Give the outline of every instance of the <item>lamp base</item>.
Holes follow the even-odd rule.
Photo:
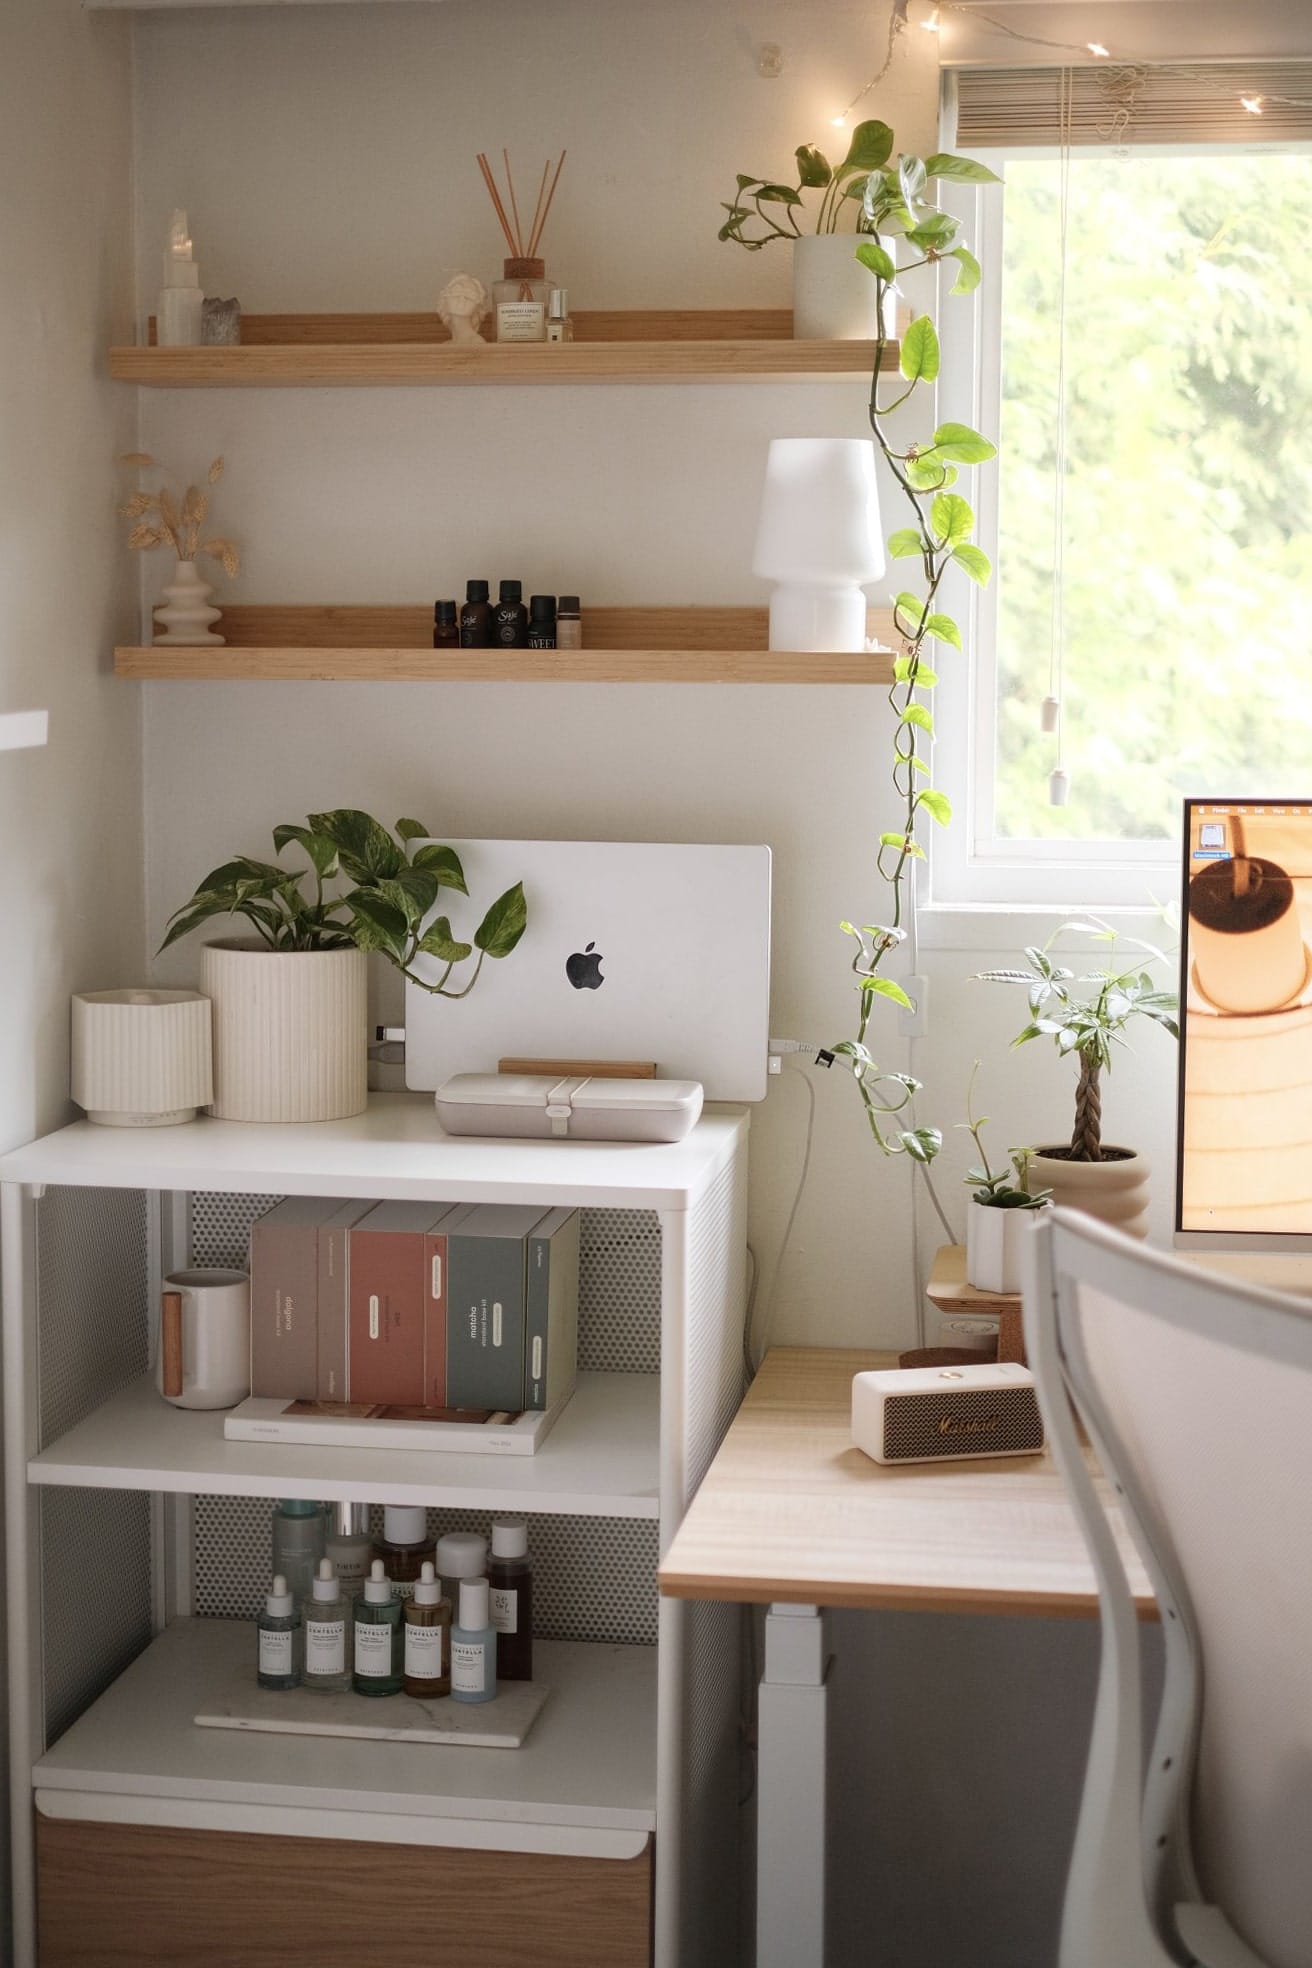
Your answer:
[[[810,586],[787,584],[775,587],[771,597],[769,620],[769,646],[770,650],[829,652],[865,650],[867,634],[867,598],[859,586]]]

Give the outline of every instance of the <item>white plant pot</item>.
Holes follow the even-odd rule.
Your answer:
[[[268,1123],[323,1121],[348,1117],[364,1110],[367,1100],[367,957],[362,950],[278,952],[254,941],[210,943],[203,948],[201,990],[213,1003],[214,1098],[209,1111],[218,1118]]]
[[[1135,1238],[1148,1236],[1148,1179],[1151,1167],[1143,1157],[1127,1149],[1103,1149],[1117,1159],[1089,1162],[1071,1161],[1049,1151],[1040,1150],[1028,1158],[1027,1183],[1032,1190],[1051,1188],[1051,1201],[1058,1206],[1080,1210]]]
[[[1024,1244],[1041,1212],[1039,1208],[998,1208],[979,1203],[972,1198],[967,1208],[966,1275],[968,1284],[976,1290],[999,1293],[1018,1293],[1021,1288],[1021,1263]]]
[[[210,625],[219,618],[220,610],[208,605],[212,588],[199,577],[194,561],[178,560],[172,581],[163,590],[165,600],[154,608],[155,623],[163,628],[163,634],[157,629],[152,641],[157,645],[210,646],[224,644],[224,637],[210,631]]]
[[[855,256],[860,237],[850,231],[803,236],[793,243],[793,337],[799,340],[875,339],[879,331],[878,288],[875,278]]]

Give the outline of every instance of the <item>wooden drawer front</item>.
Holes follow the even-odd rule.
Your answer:
[[[303,1962],[317,1968],[358,1968],[387,1959],[439,1960],[448,1968],[650,1968],[652,1849],[629,1861],[421,1847],[52,1820],[36,1816],[40,1968],[234,1968],[284,1968]]]

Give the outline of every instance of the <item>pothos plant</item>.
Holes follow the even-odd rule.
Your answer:
[[[899,380],[886,392],[883,372],[889,343],[890,297],[902,275],[946,262],[956,263],[951,295],[969,295],[980,285],[981,265],[960,237],[962,221],[935,203],[930,187],[939,182],[996,183],[996,174],[975,160],[947,153],[894,156],[894,132],[883,123],[863,125],[868,165],[861,202],[867,235],[853,249],[877,285],[876,338],[868,411],[870,430],[907,510],[909,523],[893,531],[886,543],[890,559],[918,562],[920,592],[907,587],[898,592],[892,607],[896,645],[889,699],[894,718],[891,777],[896,806],[894,823],[880,833],[875,868],[887,887],[883,921],[840,925],[856,946],[852,961],[859,997],[856,1034],[828,1048],[850,1065],[878,1149],[928,1164],[942,1147],[939,1128],[901,1124],[920,1085],[912,1076],[882,1069],[867,1041],[871,1018],[878,1002],[911,1008],[911,998],[886,967],[906,937],[907,887],[913,861],[924,858],[921,822],[950,823],[949,797],[932,784],[928,757],[934,726],[929,700],[939,677],[928,659],[933,644],[962,651],[960,625],[940,606],[940,588],[955,569],[982,587],[992,573],[988,555],[972,540],[976,517],[966,498],[955,489],[961,467],[985,463],[997,454],[993,442],[965,423],[945,421],[911,443],[894,434],[892,420],[918,393],[931,399],[940,368],[940,344],[934,321],[927,313],[912,318],[898,352]],[[890,247],[901,240],[897,263]]]
[[[814,233],[827,235],[839,231],[844,217],[849,215],[857,232],[871,229],[862,203],[871,171],[884,164],[891,151],[892,135],[881,122],[863,122],[853,131],[846,157],[834,168],[816,145],[800,145],[795,152],[797,187],[739,172],[733,202],[721,202],[728,215],[718,234],[720,241],[732,241],[751,251],[759,251],[779,239],[791,240],[804,236],[797,214],[807,210],[803,192],[817,189],[823,194],[814,210]]]
[[[353,947],[379,953],[410,981],[436,995],[461,998],[474,988],[485,957],[504,958],[514,949],[525,931],[527,915],[522,883],[516,883],[492,903],[469,942],[455,938],[447,916],[430,917],[442,889],[469,893],[456,850],[433,840],[431,830],[413,818],[398,819],[393,833],[367,813],[348,808],[307,815],[306,825],[281,824],[272,831],[276,855],[295,843],[308,864],[301,870],[239,854],[210,872],[170,921],[162,949],[216,916],[237,915],[246,920],[270,949],[284,951],[340,950]],[[432,958],[443,967],[436,981],[414,969],[420,955]],[[454,988],[450,983],[454,970],[478,952],[471,973]],[[342,877],[349,885],[344,892],[329,893],[325,885]]]

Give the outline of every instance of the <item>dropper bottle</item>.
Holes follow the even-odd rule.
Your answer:
[[[352,1673],[347,1661],[346,1635],[351,1605],[342,1598],[332,1561],[326,1557],[321,1560],[312,1587],[312,1595],[305,1608],[304,1684],[308,1688],[326,1692],[342,1692],[352,1688]]]
[[[415,1583],[413,1597],[404,1604],[404,1693],[420,1700],[448,1695],[451,1687],[449,1644],[452,1607],[444,1597],[432,1561],[424,1561],[420,1579]]]
[[[363,1596],[354,1608],[354,1665],[352,1685],[356,1693],[369,1696],[384,1696],[399,1693],[402,1686],[402,1648],[401,1603],[395,1598],[382,1561],[376,1558],[372,1564],[370,1578],[365,1582]]]
[[[296,1688],[301,1680],[301,1621],[286,1579],[279,1573],[273,1577],[265,1602],[265,1610],[258,1620],[258,1685],[264,1689],[285,1690]]]

